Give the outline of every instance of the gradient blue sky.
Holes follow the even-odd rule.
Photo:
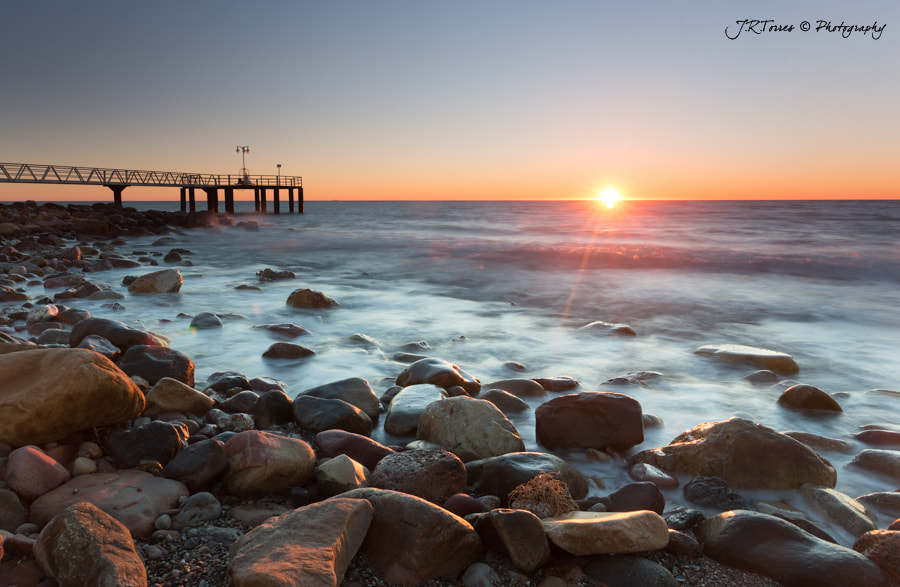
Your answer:
[[[242,164],[235,145],[250,145],[246,166],[255,173],[303,175],[307,199],[592,199],[605,185],[615,185],[629,198],[900,198],[900,2],[889,0],[776,2],[668,1],[619,2],[579,1],[194,1],[114,2],[49,0],[4,3],[0,39],[4,60],[0,98],[0,161],[236,174]],[[0,199],[108,198],[105,188],[57,188],[0,183]],[[796,30],[726,38],[725,28],[744,18],[771,19]],[[855,32],[848,38],[815,29],[818,19],[857,25],[887,24],[879,40]],[[169,190],[131,188],[125,198],[171,197]],[[798,30],[805,19],[814,30]]]

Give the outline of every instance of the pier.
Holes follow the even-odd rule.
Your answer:
[[[296,213],[304,213],[302,177],[296,176],[235,174],[231,175],[116,169],[19,163],[0,163],[0,182],[14,183],[87,185],[101,185],[112,190],[115,205],[122,206],[122,192],[129,186],[162,187],[176,187],[180,189],[181,212],[196,212],[196,190],[205,192],[208,211],[219,212],[219,189],[223,192],[225,212],[234,214],[234,190],[253,190],[256,213],[268,213],[267,194],[271,190],[273,214],[281,214],[281,193],[286,195],[289,213],[295,213],[295,196],[296,194]]]

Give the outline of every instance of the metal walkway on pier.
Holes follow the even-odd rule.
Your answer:
[[[129,186],[180,187],[181,211],[195,211],[195,189],[201,189],[207,194],[208,210],[219,212],[217,190],[223,189],[226,212],[234,214],[234,189],[253,189],[256,212],[266,213],[266,192],[271,189],[273,193],[273,213],[280,214],[280,192],[287,189],[289,212],[294,212],[294,191],[297,195],[297,212],[303,213],[303,195],[302,176],[264,175],[227,175],[118,169],[71,166],[15,163],[0,163],[0,182],[15,183],[65,184],[82,185],[102,185],[113,190],[114,202],[122,206],[122,191]]]

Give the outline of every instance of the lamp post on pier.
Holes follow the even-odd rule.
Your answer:
[[[236,152],[242,154],[242,160],[241,177],[243,181],[249,183],[249,173],[246,168],[245,161],[245,154],[249,152],[249,146],[236,146]]]
[[[282,165],[283,164],[278,163],[277,166],[278,171],[277,184],[278,185],[280,186],[280,173]]]

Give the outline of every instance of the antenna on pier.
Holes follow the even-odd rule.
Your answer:
[[[236,152],[242,154],[242,167],[240,173],[241,178],[239,179],[239,183],[243,183],[245,185],[249,185],[252,183],[250,180],[248,171],[245,164],[245,154],[249,152],[249,146],[236,146]]]

